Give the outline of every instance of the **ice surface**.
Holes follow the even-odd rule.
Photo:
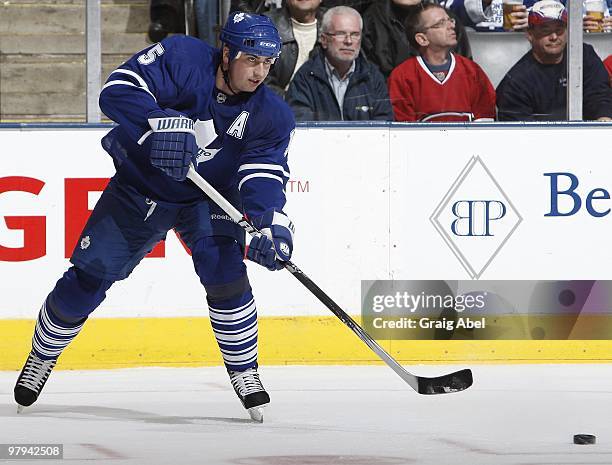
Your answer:
[[[261,378],[273,398],[262,425],[251,421],[234,394],[223,368],[146,368],[104,371],[54,371],[38,402],[19,416],[11,394],[17,372],[0,372],[0,443],[64,443],[64,461],[15,461],[9,463],[136,464],[332,465],[471,464],[560,465],[612,464],[612,365],[595,365],[474,365],[474,386],[462,393],[433,396],[418,395],[385,366],[317,367],[308,366],[260,367]],[[407,367],[409,371],[429,377],[462,368],[456,365]],[[596,434],[597,445],[573,445],[572,438],[575,433]]]

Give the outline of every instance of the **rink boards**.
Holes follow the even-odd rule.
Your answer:
[[[297,225],[294,261],[350,314],[360,314],[360,280],[389,279],[531,279],[535,280],[612,279],[610,175],[612,164],[607,153],[612,127],[607,125],[461,126],[437,126],[429,128],[385,124],[372,126],[344,127],[313,125],[298,128],[290,153],[292,179],[287,190],[287,212]],[[0,268],[0,334],[0,369],[14,369],[22,363],[39,305],[68,264],[67,258],[99,193],[115,169],[98,142],[106,128],[21,128],[0,130],[4,157],[0,180]],[[220,360],[205,314],[204,295],[188,255],[172,232],[165,243],[140,265],[128,280],[116,284],[62,360],[64,367],[219,364]],[[250,264],[250,274],[261,320],[260,354],[262,363],[367,363],[375,361],[366,348],[287,272],[270,273]],[[500,361],[610,361],[612,345],[604,341],[382,341],[394,356],[405,362]]]

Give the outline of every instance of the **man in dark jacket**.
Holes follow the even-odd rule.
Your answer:
[[[383,75],[388,78],[392,70],[407,59],[418,55],[418,51],[412,48],[408,40],[404,24],[408,15],[413,14],[420,10],[423,3],[443,3],[436,0],[381,0],[373,3],[364,14],[364,26],[363,49],[368,59],[378,66]],[[456,30],[458,45],[451,51],[471,59],[472,55],[470,46],[465,29],[461,22],[456,21]],[[457,20],[454,11],[450,10],[449,15]]]
[[[320,26],[323,12],[320,7],[321,0],[285,0],[285,7],[264,14],[270,17],[278,29],[282,42],[281,55],[276,61],[265,82],[270,87],[279,95],[284,96],[290,82],[299,67],[308,60],[310,53],[317,44],[320,31]]]
[[[363,26],[361,17],[357,11],[350,7],[338,6],[327,11],[322,19],[321,48],[312,54],[311,58],[299,69],[289,87],[286,97],[287,102],[294,111],[296,119],[301,121],[372,120],[393,120],[393,114],[384,78],[377,68],[360,55],[361,34]]]
[[[509,71],[497,88],[498,119],[502,121],[561,121],[567,119],[567,12],[563,5],[553,0],[544,0],[536,3],[529,14],[529,27],[527,35],[532,47]],[[583,44],[583,120],[612,121],[612,90],[609,85],[608,75],[602,62],[590,44]]]

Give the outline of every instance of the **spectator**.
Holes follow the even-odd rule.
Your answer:
[[[266,13],[274,22],[279,32],[282,42],[281,54],[269,74],[266,83],[280,95],[284,96],[290,82],[298,68],[308,60],[309,54],[316,45],[319,36],[320,22],[323,13],[320,8],[321,0],[286,0],[283,8]]]
[[[608,72],[610,80],[610,85],[612,88],[612,55],[609,55],[604,62],[604,64]]]
[[[439,3],[435,0],[378,0],[364,13],[364,29],[363,48],[368,59],[378,66],[383,74],[387,78],[395,67],[409,58],[417,55],[418,51],[411,46],[407,38],[404,23],[408,16],[420,10],[424,3]],[[471,59],[471,50],[467,35],[462,24],[457,22],[456,29],[458,44],[453,51]]]
[[[340,5],[329,10],[323,15],[320,46],[310,59],[298,70],[287,92],[287,101],[293,110],[297,120],[393,120],[393,115],[384,78],[376,66],[368,62],[364,56],[360,54],[361,37],[363,26],[362,18],[355,9]]]
[[[396,121],[464,121],[493,120],[495,115],[495,92],[491,83],[486,75],[476,63],[451,51],[457,44],[455,29],[455,21],[442,6],[430,4],[424,6],[420,12],[410,17],[406,22],[408,38],[413,46],[419,50],[419,56],[410,58],[393,70],[388,82],[391,99],[395,115]]]
[[[151,0],[149,7],[150,22],[148,30],[149,39],[153,42],[158,42],[165,38],[170,33],[185,33],[185,15],[183,2],[179,0]]]
[[[499,119],[503,121],[524,121],[541,120],[558,121],[567,119],[567,56],[566,52],[567,38],[567,13],[565,7],[555,0],[541,0],[534,5],[529,15],[529,28],[527,33],[532,49],[526,54],[511,68],[497,88],[497,102]],[[612,90],[609,84],[609,77],[603,64],[591,45],[583,44],[583,119],[608,121],[612,116]]]
[[[465,26],[473,28],[478,31],[503,31],[502,26],[503,21],[502,0],[446,0],[452,4],[451,9],[457,13],[459,17],[463,22]],[[513,29],[516,31],[526,30],[528,26],[528,15],[527,11],[535,4],[537,0],[524,0],[524,10],[512,14],[516,22]],[[612,0],[601,0],[605,3],[607,3],[608,9],[605,13],[604,25],[607,27],[612,27],[612,19],[609,18],[612,11]],[[594,24],[590,18],[585,15],[583,27],[587,32],[599,26],[598,24]],[[567,0],[557,0],[565,5]]]

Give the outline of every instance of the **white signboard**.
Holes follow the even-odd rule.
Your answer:
[[[296,225],[294,262],[351,314],[359,313],[361,279],[612,279],[611,216],[612,163],[605,151],[612,134],[611,128],[519,128],[429,129],[396,128],[298,129],[290,156],[292,180],[288,186],[288,213]],[[105,130],[0,130],[3,150],[0,193],[0,318],[34,318],[42,301],[69,264],[67,258],[106,181],[115,172],[110,158],[98,144]],[[146,257],[127,280],[114,284],[95,316],[206,316],[205,294],[188,255],[172,231],[163,248],[156,249],[154,257]],[[270,272],[250,263],[250,275],[260,315],[328,315],[328,311],[286,271]]]

